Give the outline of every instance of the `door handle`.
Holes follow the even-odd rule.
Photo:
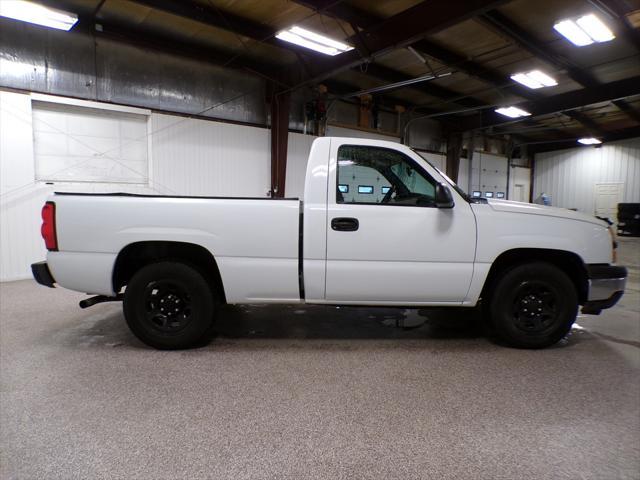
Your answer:
[[[336,231],[357,231],[359,228],[359,223],[358,219],[354,218],[344,217],[339,217],[337,218],[333,218],[331,222],[331,228]]]

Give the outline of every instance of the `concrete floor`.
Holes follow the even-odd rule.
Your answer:
[[[622,239],[621,263],[632,264],[630,287],[619,305],[597,317],[580,316],[572,335],[556,347],[539,352],[501,348],[487,340],[470,312],[278,307],[227,307],[217,338],[208,347],[182,352],[160,352],[145,347],[128,332],[118,304],[104,304],[82,311],[76,305],[83,295],[59,289],[51,290],[26,281],[0,285],[0,427],[0,477],[14,479],[132,478],[165,479],[323,478],[546,479],[640,479],[640,239]],[[426,320],[425,324],[411,329],[395,328],[396,324],[419,325]]]

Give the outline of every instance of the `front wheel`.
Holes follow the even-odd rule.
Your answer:
[[[568,334],[575,320],[578,309],[578,299],[576,289],[572,281],[563,271],[551,264],[540,262],[518,265],[507,272],[496,283],[489,300],[489,320],[495,335],[501,340],[511,346],[531,349],[548,347],[556,343]]]
[[[202,342],[212,325],[215,308],[214,296],[210,285],[200,272],[191,266],[177,262],[164,261],[148,265],[140,269],[129,282],[124,293],[123,308],[127,323],[133,333],[143,342],[150,346],[160,349],[180,349],[192,347]]]

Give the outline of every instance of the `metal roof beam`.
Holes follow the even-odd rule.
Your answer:
[[[508,77],[493,71],[461,55],[447,49],[426,39],[422,39],[412,45],[412,47],[446,65],[459,70],[482,81],[502,90],[529,100],[534,100],[540,97],[527,89],[517,85]],[[383,20],[359,9],[342,3],[336,3],[329,0],[293,0],[297,3],[322,13],[345,21],[354,22],[358,27],[367,28],[382,22]],[[471,98],[456,102],[472,108],[484,103]],[[586,121],[582,124],[593,130],[602,132],[594,122],[582,115],[581,119]],[[391,81],[397,80],[381,75],[376,75]],[[375,65],[369,65],[369,70]],[[569,111],[568,116],[573,115]],[[436,85],[427,85],[432,87]]]
[[[460,120],[459,125],[461,130],[469,130],[479,128],[484,128],[518,122],[539,116],[575,110],[585,106],[598,103],[618,100],[639,94],[640,76],[630,78],[596,86],[591,88],[572,91],[548,97],[543,97],[533,101],[523,102],[515,106],[531,113],[533,115],[515,119],[505,117],[489,109],[485,110],[478,116],[471,117],[466,120]]]
[[[273,35],[273,30],[271,27],[254,22],[225,11],[224,13],[213,9],[205,5],[197,4],[187,0],[183,1],[173,0],[131,0],[135,3],[178,16],[194,20],[208,25],[227,30],[235,31],[239,34],[249,38],[265,40]]]
[[[426,39],[421,39],[411,45],[415,49],[435,59],[444,65],[454,68],[499,88],[505,88],[514,94],[526,98],[533,95],[530,92],[514,84],[511,79],[484,67],[462,55],[456,53]],[[380,24],[384,19],[342,2],[337,3],[333,0],[293,0],[297,3],[329,16],[352,23],[364,29]]]
[[[414,48],[448,66],[455,68],[498,88],[531,101],[542,98],[538,94],[513,83],[510,78],[492,70],[426,39],[421,39],[412,45]],[[557,68],[567,70],[574,80],[583,85],[590,86],[599,84],[594,78],[572,65],[564,58],[554,55],[539,45],[535,38],[514,23],[498,12],[492,11],[485,14],[485,21],[495,28],[499,28],[502,34],[508,33],[509,37],[534,55],[540,57]],[[382,19],[362,10],[344,3],[331,0],[293,0],[297,3],[322,13],[354,24],[365,29],[381,23]],[[607,132],[590,118],[580,112],[564,111],[565,115],[582,124],[586,129],[599,135],[603,135]],[[621,99],[612,102],[636,121],[640,118],[640,114]],[[619,0],[592,0],[599,3],[619,3]],[[617,14],[621,14],[619,7]],[[395,80],[387,78],[390,82]]]
[[[331,16],[356,25],[361,28],[369,28],[384,21],[384,19],[370,13],[357,7],[347,4],[343,1],[329,0],[292,0],[296,3],[324,15]]]
[[[535,37],[501,13],[495,10],[483,14],[479,19],[499,34],[507,36],[521,47],[536,57],[548,63],[558,69],[565,69],[570,78],[580,84],[586,87],[596,86],[599,82],[590,74],[578,68],[567,59],[551,52],[548,47],[542,46]]]
[[[640,126],[640,112],[636,109],[631,106],[628,102],[621,100],[616,100],[612,102],[612,103],[631,118],[635,120]]]
[[[484,105],[483,103],[471,98],[461,98],[463,96],[456,92],[449,89],[430,82],[425,82],[421,84],[410,87],[445,101],[449,101],[465,107],[476,107]],[[407,81],[414,78],[378,64],[368,64],[366,72],[372,76],[391,83],[395,83]]]
[[[439,62],[463,72],[482,81],[512,94],[529,99],[533,99],[536,95],[532,92],[517,85],[508,77],[485,67],[478,63],[428,40],[421,40],[412,46],[417,50],[435,59]]]
[[[573,148],[593,148],[595,147],[582,146],[577,143],[578,137],[564,139],[560,138],[552,140],[539,142],[533,141],[526,145],[531,145],[531,151],[534,153],[541,153],[549,151],[559,150]],[[638,128],[626,128],[626,129],[610,132],[601,138],[604,144],[611,142],[634,138],[638,136]]]
[[[371,14],[363,10],[345,3],[332,0],[294,0],[294,2],[322,14],[350,23],[354,29],[358,28],[365,29],[371,28],[384,22],[383,18]],[[483,103],[473,98],[464,96],[452,90],[430,83],[425,83],[418,87],[413,87],[439,99],[469,108],[480,107]],[[376,63],[372,63],[367,66],[366,72],[377,78],[393,83],[409,80],[411,77]],[[427,41],[422,40],[412,46],[416,47]],[[361,38],[365,36],[359,31],[356,35]]]
[[[300,53],[309,54],[308,49],[280,40],[274,36],[278,33],[271,27],[248,19],[220,9],[213,5],[199,4],[189,0],[129,0],[135,3],[157,10],[208,25],[217,28],[232,32],[244,37]]]
[[[333,59],[329,60],[325,55],[315,53],[307,49],[280,40],[275,37],[277,31],[268,26],[263,25],[226,12],[221,12],[208,7],[188,1],[166,0],[131,0],[137,3],[185,18],[201,22],[222,29],[233,31],[240,35],[259,41],[265,42],[281,48],[289,49],[312,59],[314,61],[308,63],[308,69],[321,63],[325,65]],[[434,84],[425,83],[411,87],[436,98],[447,101],[462,97],[459,93]],[[371,76],[394,83],[412,79],[412,77],[388,68],[377,65],[369,65],[368,72]],[[336,5],[336,0],[315,2],[312,8],[318,11],[324,10],[328,5],[334,8],[350,9],[352,7]],[[462,99],[454,103],[464,106],[480,106],[476,101]],[[316,78],[314,82],[305,81],[304,84],[316,83],[332,75]],[[350,54],[354,57],[360,58],[357,52],[353,51],[346,54],[342,54],[338,57]],[[490,3],[485,0],[473,0],[482,3]],[[358,15],[363,14],[359,10]]]
[[[627,14],[635,10],[629,6],[629,2],[618,0],[589,0],[589,2],[607,14],[612,19],[615,24],[615,33],[632,44],[640,51],[640,30],[634,27],[627,18]]]
[[[271,64],[245,58],[240,61],[233,60],[229,53],[213,48],[205,47],[200,44],[175,41],[177,39],[146,30],[126,28],[114,23],[104,21],[81,15],[79,19],[77,31],[81,31],[100,37],[107,37],[122,41],[125,43],[142,47],[147,47],[156,50],[226,67],[245,70],[273,80],[279,76],[279,70]],[[98,30],[96,24],[100,25]]]
[[[601,136],[607,133],[603,128],[588,116],[578,111],[565,111],[567,112],[562,112],[564,115],[576,121],[586,128],[587,131],[596,136]]]
[[[412,45],[412,47],[445,65],[463,72],[503,91],[530,100],[540,97],[533,92],[514,83],[510,78],[483,66],[459,54],[426,39],[422,39]],[[359,9],[342,3],[336,3],[329,0],[294,0],[296,3],[345,21],[355,21],[358,27],[365,28],[378,24],[384,20]],[[478,106],[483,103],[472,98],[464,101],[464,106]],[[391,81],[395,81],[387,77],[381,77]],[[369,69],[374,66],[370,64]]]
[[[434,33],[465,20],[476,16],[506,2],[506,0],[471,0],[464,2],[453,2],[449,0],[426,0],[414,6],[363,30],[360,34],[366,44],[367,49],[370,53],[369,57],[363,58],[356,49],[329,59],[320,59],[314,76],[302,83],[311,83],[320,81],[343,71],[373,60],[394,50],[408,46],[423,38],[430,33]]]
[[[567,59],[550,51],[548,47],[542,46],[535,37],[501,13],[496,10],[484,13],[480,18],[485,24],[500,34],[506,35],[524,49],[536,57],[548,63],[557,69],[565,70],[570,78],[581,85],[588,88],[600,85],[600,83],[594,76],[573,64]],[[594,3],[607,6],[612,6],[612,11],[622,12],[621,8],[615,0],[590,0]],[[625,101],[619,101],[616,105],[630,117],[636,119],[633,113],[629,113],[629,109],[624,109]],[[635,29],[632,29],[636,38],[640,35]],[[587,127],[589,125],[582,122],[582,120],[577,120]],[[625,22],[625,30],[627,27],[632,28]],[[583,119],[589,120],[588,118],[583,116]]]
[[[177,55],[195,60],[245,71],[260,76],[268,80],[278,83],[279,73],[281,69],[274,65],[245,58],[229,61],[231,58],[229,53],[214,48],[204,47],[200,44],[189,42],[178,42],[175,38],[144,30],[125,28],[113,23],[97,20],[90,16],[80,16],[77,30],[100,37],[110,38],[143,48],[148,48],[162,52]],[[343,94],[355,91],[361,87],[345,82],[333,80],[326,82],[332,92]],[[392,109],[394,105],[408,106],[403,101],[380,94],[381,104]],[[95,28],[96,23],[100,25],[100,31]]]

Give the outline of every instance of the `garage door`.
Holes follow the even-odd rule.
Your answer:
[[[36,166],[36,179],[42,181],[94,182],[147,184],[148,179],[147,116],[143,115],[69,105],[33,101],[33,116],[34,153]]]

